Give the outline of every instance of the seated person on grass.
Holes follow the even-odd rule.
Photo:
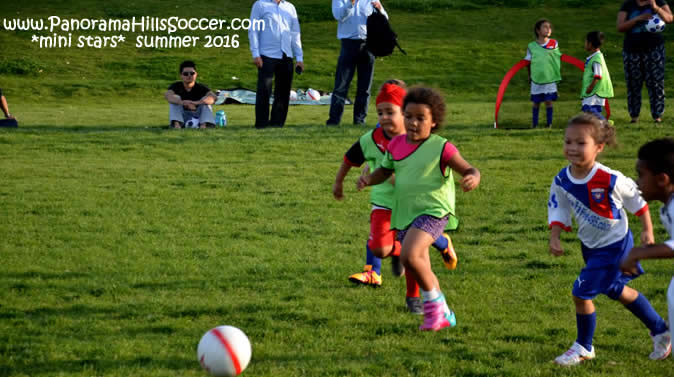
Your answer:
[[[172,84],[165,93],[165,97],[169,103],[170,109],[170,127],[177,128],[183,128],[188,121],[193,118],[199,119],[199,128],[214,127],[215,121],[211,105],[215,102],[216,98],[215,94],[206,86],[196,82],[197,75],[195,63],[191,61],[184,61],[180,66],[181,80]]]
[[[15,119],[15,118],[9,111],[7,102],[5,97],[3,94],[2,89],[0,89],[0,107],[5,116],[5,118],[10,119]]]

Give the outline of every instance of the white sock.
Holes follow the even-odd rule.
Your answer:
[[[435,288],[434,288],[430,291],[425,291],[421,289],[420,289],[423,299],[424,302],[432,301],[435,300],[440,297],[441,294],[439,290]]]

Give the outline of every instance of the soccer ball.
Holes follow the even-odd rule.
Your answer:
[[[199,128],[199,119],[197,118],[192,118],[185,123],[185,128]]]
[[[198,344],[197,357],[202,367],[213,376],[220,377],[227,376],[225,377],[237,376],[246,368],[250,360],[252,352],[250,341],[243,331],[233,326],[218,326],[205,333]]]
[[[321,95],[320,94],[317,90],[310,88],[309,88],[306,93],[308,98],[312,100],[316,101],[320,100]]]
[[[653,33],[657,33],[662,32],[665,28],[665,23],[658,14],[654,14],[648,21],[645,27],[647,31]]]

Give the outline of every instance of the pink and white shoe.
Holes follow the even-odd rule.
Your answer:
[[[438,331],[446,327],[451,327],[455,321],[454,313],[450,311],[451,314],[446,313],[444,301],[436,301],[424,302],[424,323],[418,328],[423,331]],[[452,324],[452,319],[454,320]]]

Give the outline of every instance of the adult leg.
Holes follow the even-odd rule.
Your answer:
[[[371,93],[371,88],[374,72],[375,57],[369,50],[368,52],[364,40],[359,47],[359,55],[357,65],[357,91],[354,105],[353,124],[363,124],[367,115],[369,100]]]
[[[645,75],[642,60],[642,54],[638,53],[623,51],[623,59],[625,79],[627,88],[627,103],[628,111],[632,119],[632,122],[636,122],[639,117],[641,106],[641,91],[643,86]]]
[[[215,120],[211,104],[210,106],[203,104],[198,106],[196,112],[198,116],[200,125],[201,128],[210,127],[214,127],[215,123]]]
[[[664,87],[665,65],[665,48],[663,44],[650,51],[645,53],[644,59],[645,71],[645,81],[649,96],[651,110],[651,114],[654,120],[661,121],[661,117],[664,112],[665,104],[665,91]]]
[[[272,107],[270,125],[274,127],[282,127],[285,123],[287,116],[290,96],[290,92],[293,75],[293,59],[285,56],[276,66],[274,71],[275,77],[274,100]]]
[[[262,56],[263,64],[262,68],[258,68],[258,77],[255,108],[255,128],[264,128],[268,126],[269,116],[269,100],[271,93],[273,76],[278,59],[269,58],[265,56]]]
[[[344,108],[346,98],[348,94],[349,87],[354,75],[356,67],[357,51],[358,41],[345,39],[341,40],[341,50],[337,65],[335,76],[335,81],[332,95],[328,121],[325,123],[328,125],[336,125],[340,123]]]
[[[169,103],[169,114],[170,126],[174,128],[180,128],[184,125],[185,121],[183,113],[183,106],[175,104]]]

